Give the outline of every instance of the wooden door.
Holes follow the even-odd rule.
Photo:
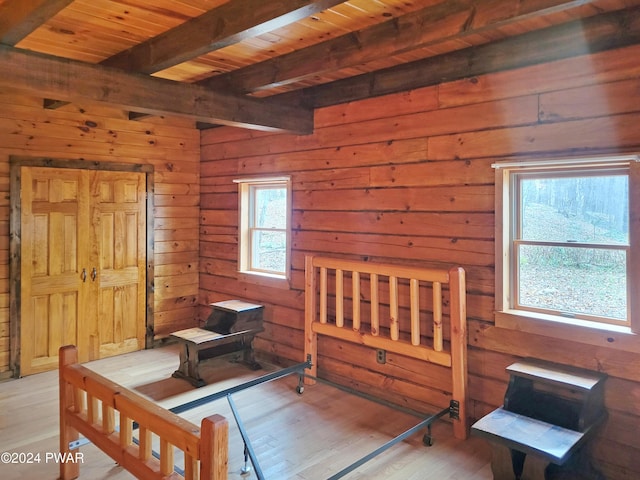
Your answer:
[[[90,276],[93,289],[92,298],[96,298],[97,316],[90,316],[96,323],[97,337],[90,336],[89,352],[91,358],[101,358],[144,348],[146,299],[146,258],[145,254],[146,208],[145,175],[141,173],[121,172],[97,172],[91,185],[92,233],[92,247],[97,250],[97,256],[92,255]]]
[[[66,343],[78,346],[79,361],[87,361],[143,348],[145,327],[145,175],[140,173],[30,167],[21,167],[21,215],[20,374],[26,375],[56,368],[58,348]]]
[[[78,344],[78,318],[86,307],[82,291],[81,271],[89,255],[87,242],[77,240],[89,238],[89,219],[88,196],[82,192],[88,191],[87,177],[74,170],[55,170],[47,168],[22,168],[21,177],[21,327],[21,375],[35,373],[57,367],[58,348],[63,344]]]

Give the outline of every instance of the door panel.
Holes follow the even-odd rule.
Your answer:
[[[146,301],[145,300],[146,197],[145,175],[141,173],[107,172],[98,172],[93,187],[92,217],[96,223],[95,230],[99,247],[99,265],[96,279],[99,310],[100,352],[101,357],[137,350],[144,347]]]
[[[78,344],[78,330],[77,325],[78,311],[83,308],[80,292],[82,286],[79,268],[80,259],[87,256],[86,245],[78,244],[78,238],[89,238],[87,201],[81,197],[80,192],[87,187],[86,181],[78,171],[41,168],[23,168],[21,178],[21,231],[22,235],[21,268],[21,374],[25,375],[51,369],[57,366],[58,347],[67,343]]]
[[[20,354],[21,376],[56,368],[59,347],[66,344],[77,344],[80,362],[92,360],[144,348],[146,301],[146,181],[144,173],[117,172],[29,167],[21,167],[21,350]]]

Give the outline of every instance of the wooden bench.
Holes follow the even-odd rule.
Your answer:
[[[199,372],[199,365],[203,353],[214,352],[209,358],[218,354],[227,353],[226,349],[221,351],[220,347],[235,344],[235,350],[243,349],[243,360],[251,369],[258,369],[262,367],[255,361],[252,344],[255,335],[263,330],[262,316],[263,306],[250,303],[239,300],[229,300],[211,304],[212,311],[203,328],[190,328],[172,333],[171,337],[181,344],[180,357],[180,363],[178,369],[173,373],[173,377],[185,379],[197,387],[206,385]]]
[[[606,375],[600,373],[532,360],[527,360],[509,365],[510,380],[504,400],[504,405],[481,419],[472,426],[471,433],[489,439],[493,449],[492,468],[495,479],[515,479],[529,480],[551,478],[553,470],[559,472],[564,469],[550,465],[564,466],[567,471],[591,471],[589,478],[598,478],[593,472],[590,465],[585,465],[586,458],[581,449],[607,416],[604,407],[604,382]],[[525,467],[527,455],[532,457]]]

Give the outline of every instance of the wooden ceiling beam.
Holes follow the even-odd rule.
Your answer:
[[[220,6],[188,21],[166,32],[121,52],[101,62],[101,65],[117,68],[127,71],[151,74],[252,37],[272,31],[342,3],[347,0],[284,0],[276,2],[266,2],[262,0],[232,0]],[[69,102],[45,99],[44,107],[50,109],[60,108]],[[150,115],[139,112],[129,112],[130,119],[141,119]]]
[[[471,35],[480,34],[491,29],[516,23],[532,17],[538,17],[578,7],[591,2],[587,0],[534,0],[523,2],[508,0],[496,0],[489,2],[482,0],[455,0],[440,3],[406,15],[302,49],[268,60],[203,80],[199,84],[215,89],[245,93],[276,87],[299,81],[312,76],[362,64],[391,56],[453,40],[458,40]]]
[[[8,0],[0,5],[0,43],[5,45],[14,46],[56,14],[70,4],[74,0]],[[44,99],[44,108],[54,109],[65,104],[65,102],[57,102],[54,100]]]
[[[469,48],[325,84],[267,98],[275,101],[302,104],[310,108],[316,108],[425,87],[485,74],[550,62],[572,57],[640,44],[640,6],[608,13],[508,38],[497,42]]]
[[[275,2],[267,2],[263,0],[233,0],[186,22],[162,34],[111,57],[100,63],[106,66],[120,68],[124,70],[151,74],[213,51],[274,30],[285,26],[342,3],[347,0],[282,0]]]
[[[41,54],[0,44],[0,63],[3,67],[3,72],[0,76],[0,87],[20,87],[40,95],[65,101],[85,101],[105,103],[121,108],[156,115],[176,115],[202,122],[236,126],[260,130],[283,131],[305,134],[313,131],[313,112],[296,106],[266,103],[262,100],[219,93],[194,84],[187,84],[140,74],[127,73],[120,70]]]
[[[74,0],[8,0],[0,5],[0,43],[7,45],[15,45],[24,38],[64,8],[70,4]]]

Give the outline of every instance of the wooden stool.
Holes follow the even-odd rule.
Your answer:
[[[215,349],[224,345],[237,344],[239,348],[243,350],[243,361],[253,369],[262,368],[255,360],[252,344],[255,335],[263,330],[262,318],[263,306],[249,303],[239,300],[231,300],[211,304],[212,311],[203,328],[191,328],[172,333],[171,337],[181,344],[179,368],[173,373],[174,377],[187,380],[195,386],[200,387],[206,384],[199,372],[200,352]]]
[[[485,416],[472,426],[471,433],[486,438],[491,442],[493,455],[492,468],[495,480],[540,480],[561,477],[563,469],[567,472],[591,472],[589,478],[598,478],[589,465],[583,447],[606,417],[604,406],[604,374],[531,360],[515,363],[507,368],[510,378],[503,406]]]

